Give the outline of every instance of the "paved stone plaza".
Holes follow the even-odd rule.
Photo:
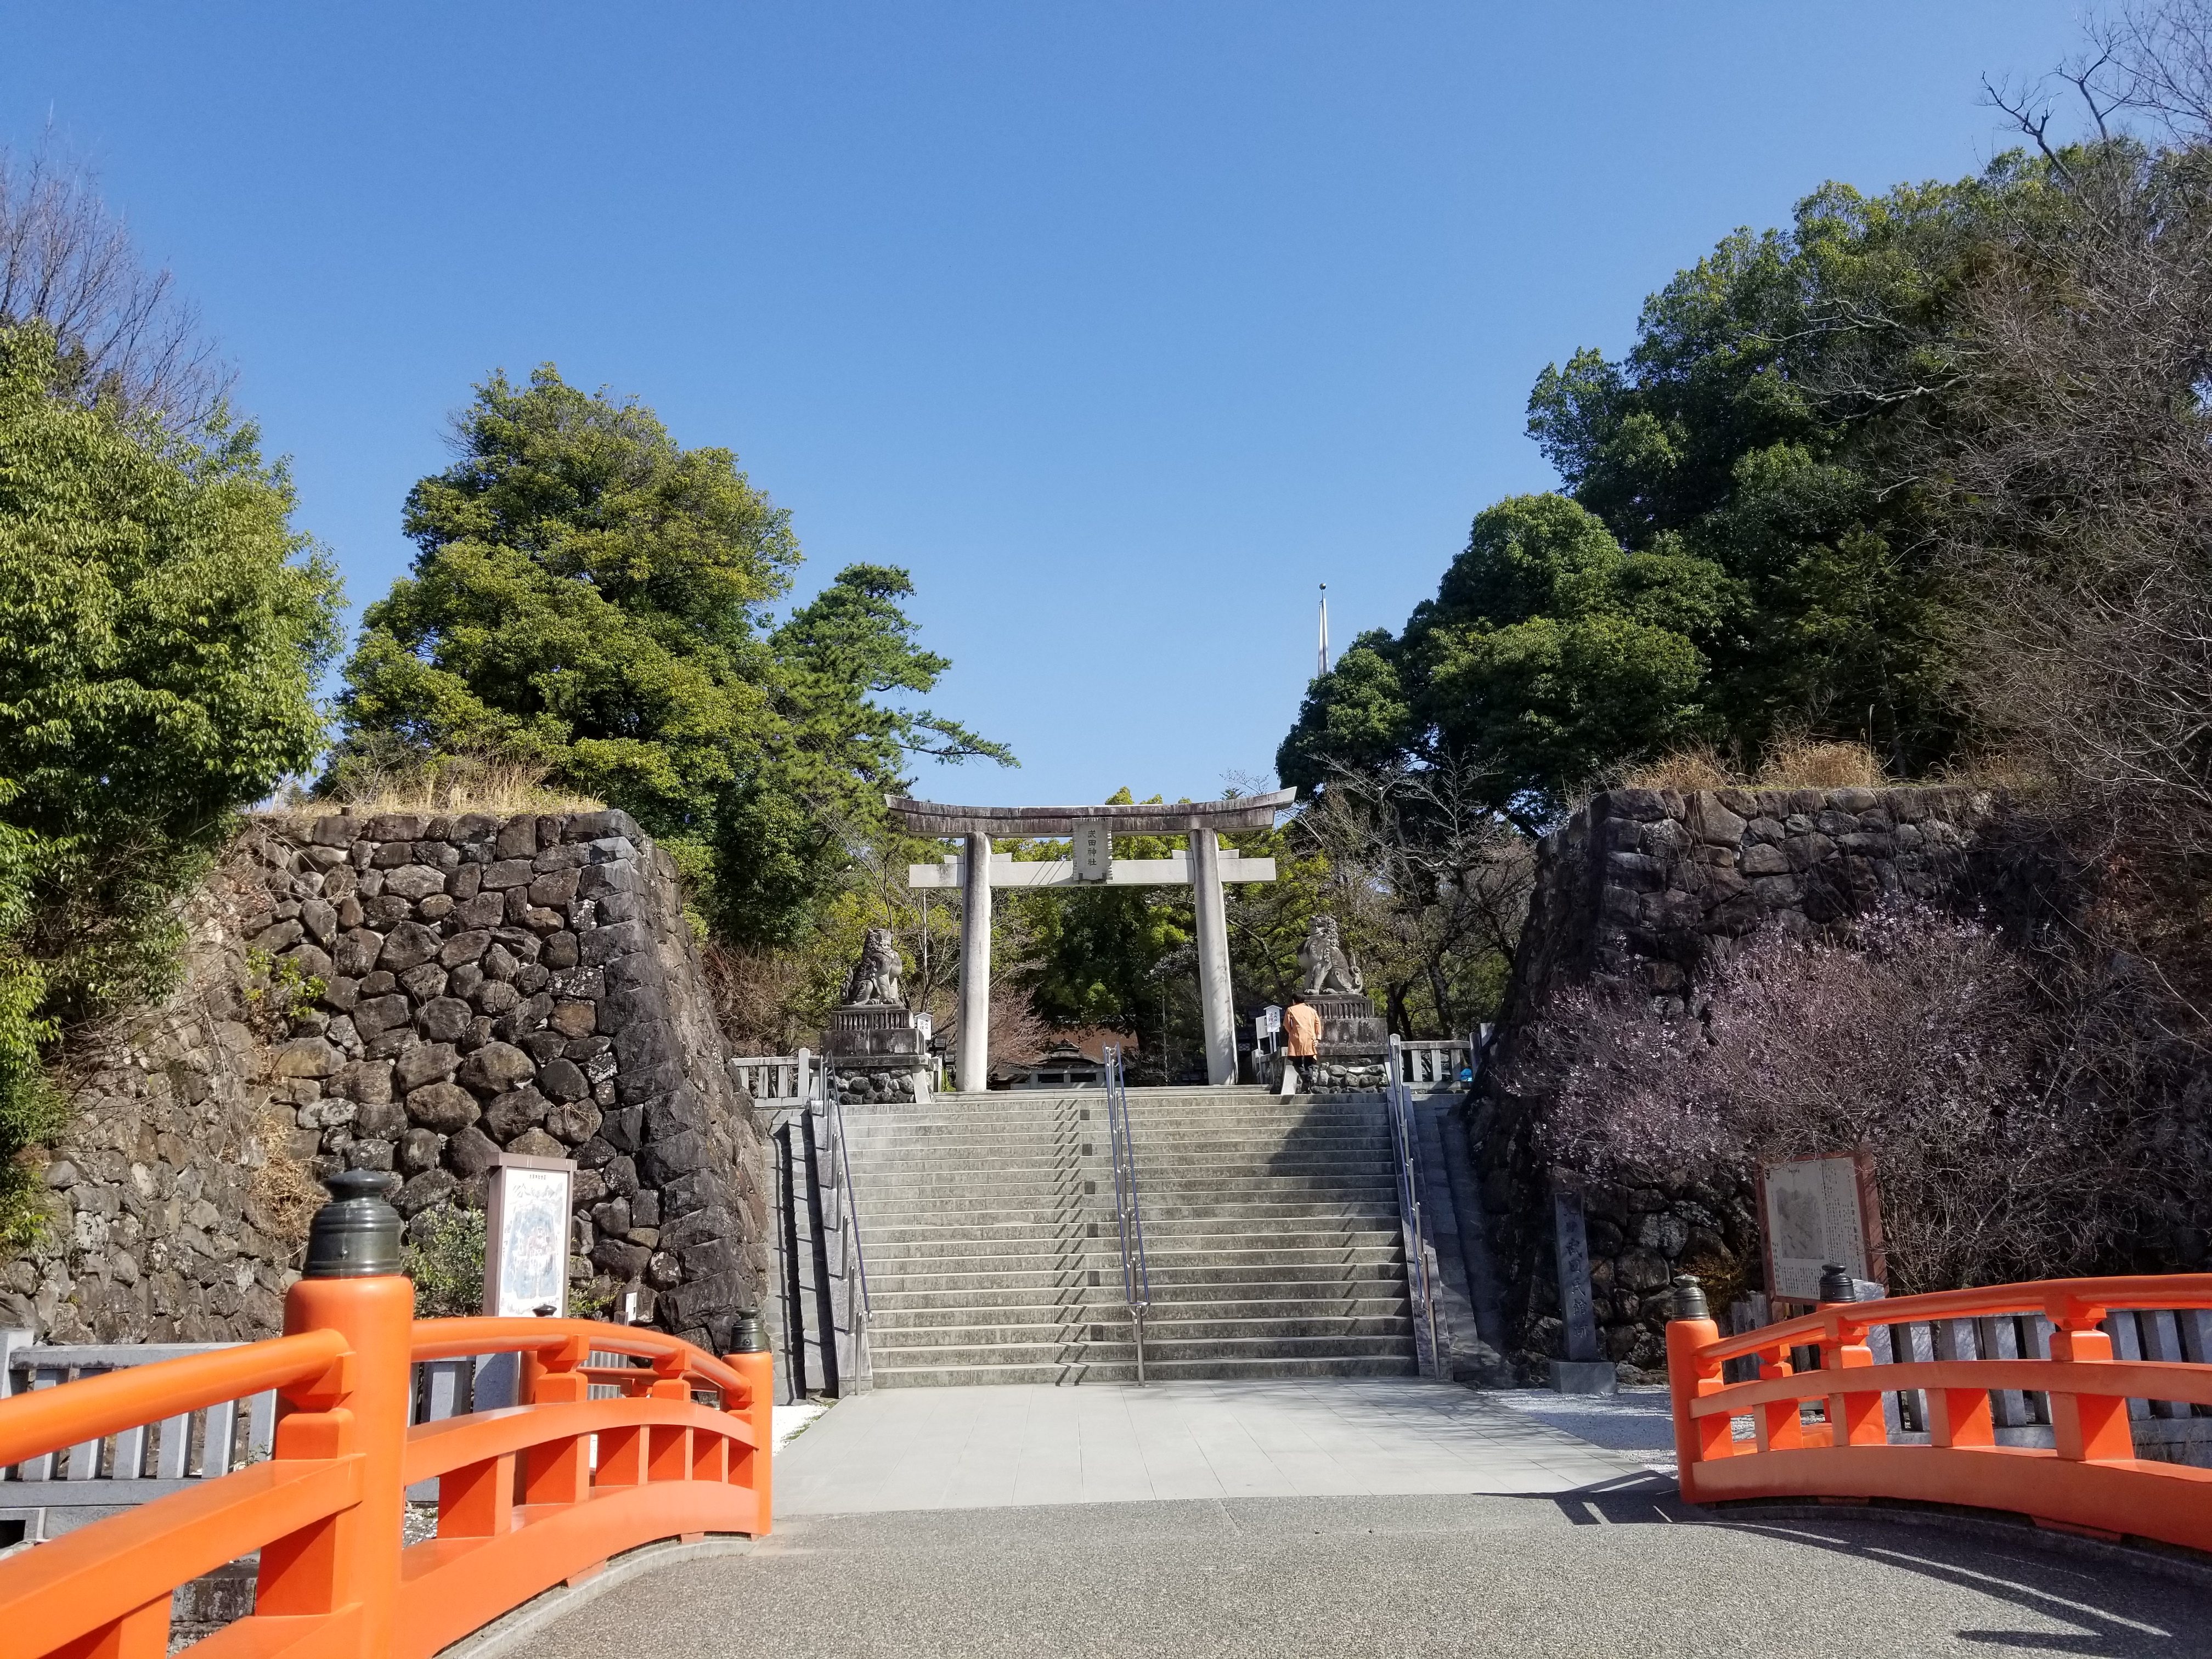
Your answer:
[[[1159,1500],[1470,1493],[1558,1493],[1582,1488],[1668,1487],[1672,1480],[1651,1474],[1650,1455],[1605,1449],[1458,1385],[1409,1379],[1377,1378],[1090,1386],[1006,1385],[882,1390],[840,1403],[788,1445],[777,1468],[776,1513],[789,1516]]]

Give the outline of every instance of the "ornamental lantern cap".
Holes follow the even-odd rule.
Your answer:
[[[400,1244],[403,1219],[384,1196],[392,1179],[387,1173],[356,1169],[331,1175],[323,1182],[332,1196],[313,1217],[302,1277],[319,1279],[398,1275],[403,1271]]]

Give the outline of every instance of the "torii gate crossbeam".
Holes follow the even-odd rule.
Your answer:
[[[963,893],[957,1085],[963,1093],[988,1087],[991,890],[994,886],[1192,884],[1194,894],[1200,991],[1209,1083],[1220,1086],[1235,1081],[1237,1062],[1223,882],[1273,880],[1273,859],[1223,858],[1218,837],[1220,830],[1272,828],[1276,812],[1293,804],[1295,791],[1285,790],[1218,802],[1008,808],[953,806],[892,796],[886,802],[892,815],[912,835],[965,839],[959,860],[909,866],[909,888],[959,887]],[[992,837],[1073,837],[1076,855],[1072,860],[1019,862],[992,851]],[[1111,835],[1185,835],[1190,851],[1165,860],[1111,860]]]

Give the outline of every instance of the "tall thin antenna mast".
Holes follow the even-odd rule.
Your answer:
[[[1326,597],[1326,583],[1322,583],[1320,588],[1319,630],[1316,678],[1324,677],[1329,672],[1329,650],[1328,616]]]

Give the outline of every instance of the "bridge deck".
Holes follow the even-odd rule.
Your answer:
[[[793,1517],[739,1557],[669,1566],[621,1584],[509,1649],[501,1659],[690,1659],[741,1652],[750,1659],[1271,1659],[1304,1655],[1480,1656],[1484,1659],[1722,1659],[1722,1656],[1844,1655],[1859,1659],[2059,1653],[2168,1659],[2212,1653],[2203,1589],[2038,1547],[1848,1515],[1708,1522],[1663,1496],[1632,1495],[1259,1498]]]

